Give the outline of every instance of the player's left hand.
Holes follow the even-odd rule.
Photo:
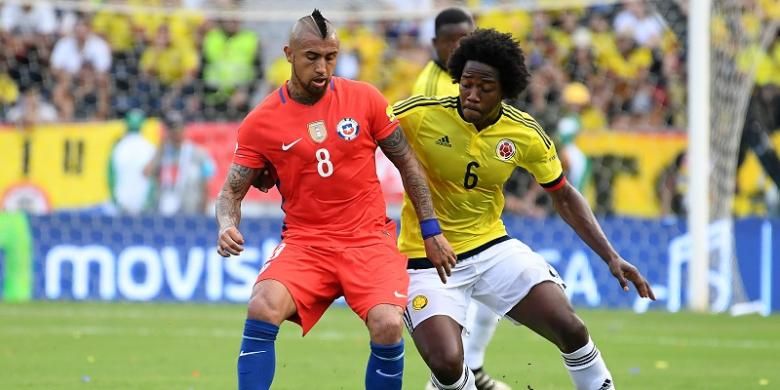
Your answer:
[[[628,291],[629,290],[628,281],[631,281],[634,285],[640,297],[655,300],[655,296],[649,284],[636,267],[631,264],[622,258],[618,257],[616,259],[609,262],[608,263],[609,268],[614,277],[618,280],[623,290]]]
[[[447,277],[451,275],[451,269],[456,266],[457,258],[450,244],[442,234],[438,234],[424,240],[425,251],[427,257],[436,268],[442,282],[446,284]]]
[[[258,189],[263,192],[267,192],[274,187],[276,181],[274,177],[269,168],[265,167],[257,174],[256,178],[252,181],[252,185]]]

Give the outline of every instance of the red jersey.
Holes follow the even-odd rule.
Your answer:
[[[247,116],[240,126],[233,163],[255,169],[271,164],[278,178],[277,186],[282,198],[282,208],[285,214],[281,237],[287,242],[309,245],[342,246],[360,246],[371,245],[387,239],[386,224],[386,207],[376,171],[375,153],[378,141],[390,135],[399,124],[394,117],[388,114],[388,102],[373,86],[366,83],[333,77],[323,97],[311,107],[290,99],[285,85],[272,93]]]

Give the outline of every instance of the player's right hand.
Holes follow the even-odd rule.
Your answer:
[[[223,229],[219,232],[217,252],[224,257],[228,257],[232,255],[239,255],[244,249],[244,239],[242,235],[234,225]]]
[[[446,283],[448,276],[451,276],[451,269],[456,266],[457,258],[450,244],[442,234],[439,234],[424,240],[426,256],[436,268],[440,278],[443,283]]]
[[[649,283],[636,267],[627,261],[620,257],[618,257],[608,263],[609,268],[614,277],[617,279],[622,289],[625,291],[629,291],[628,282],[629,281],[633,283],[640,297],[644,298],[648,298],[654,301],[657,299]]]

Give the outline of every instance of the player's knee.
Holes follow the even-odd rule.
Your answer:
[[[260,320],[278,325],[291,315],[287,307],[283,301],[275,298],[266,294],[256,293],[249,299],[247,317],[251,319]]]
[[[461,377],[463,370],[464,359],[462,355],[454,352],[454,350],[448,353],[437,354],[434,358],[432,355],[427,361],[428,365],[435,377],[441,382],[447,384],[455,383]]]
[[[369,330],[372,342],[380,344],[393,344],[398,342],[402,339],[403,327],[404,325],[401,312],[395,308],[389,309],[375,309],[370,311],[367,317],[366,323]]]
[[[586,345],[589,339],[589,334],[586,326],[582,320],[576,315],[571,315],[564,323],[561,327],[562,331],[559,336],[559,349],[565,353],[570,353],[575,351]]]

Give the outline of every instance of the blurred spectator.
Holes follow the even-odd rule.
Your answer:
[[[614,22],[614,29],[618,35],[627,34],[631,36],[639,45],[647,47],[656,47],[660,42],[664,28],[658,17],[653,13],[649,12],[646,5],[642,2],[634,0],[624,1],[624,9],[616,15]]]
[[[685,63],[679,48],[665,54],[662,63],[662,77],[665,83],[665,88],[667,96],[667,104],[664,111],[665,117],[663,121],[667,126],[680,129],[685,128],[687,119],[685,110],[686,102]]]
[[[601,12],[592,12],[588,20],[589,28],[591,35],[591,42],[594,52],[598,56],[606,55],[614,46],[614,34],[610,27],[610,25],[606,14]]]
[[[6,117],[8,122],[16,124],[24,129],[32,129],[36,125],[42,123],[48,123],[57,121],[58,117],[56,108],[44,99],[37,88],[28,88],[25,92],[17,104],[9,110]]]
[[[140,63],[141,69],[147,79],[151,77],[162,84],[163,90],[162,107],[163,111],[174,109],[181,110],[185,109],[187,99],[195,99],[195,78],[197,74],[199,62],[198,54],[194,47],[180,45],[175,47],[171,41],[168,27],[163,25],[159,27],[157,34],[152,44],[143,52]]]
[[[0,55],[0,118],[4,118],[6,112],[17,100],[19,96],[19,88],[8,72],[8,68],[5,60],[4,60],[2,55]]]
[[[355,20],[351,20],[346,23],[346,25],[338,30],[341,48],[351,53],[358,62],[358,68],[357,79],[369,82],[376,85],[380,84],[384,54],[388,48],[387,42],[381,38],[384,33],[382,26],[378,26],[373,30],[364,24]]]
[[[596,65],[596,60],[595,55],[591,47],[591,35],[589,30],[585,27],[576,29],[572,37],[572,50],[569,54],[564,65],[565,70],[570,81],[574,81],[583,83],[587,83],[590,77],[599,71]]]
[[[687,161],[685,152],[681,152],[675,157],[674,161],[661,172],[657,181],[657,194],[660,206],[662,216],[667,217],[684,217],[687,212],[685,197],[687,190]]]
[[[143,35],[139,36],[135,34],[130,18],[126,13],[121,12],[108,8],[102,8],[96,13],[92,19],[92,28],[94,32],[98,34],[108,42],[112,50],[116,53],[122,53],[131,51],[136,44],[143,44]],[[124,0],[110,0],[106,2],[111,5],[124,3]]]
[[[523,42],[530,32],[533,25],[530,14],[524,10],[516,8],[511,10],[499,8],[500,6],[510,4],[512,0],[499,0],[497,5],[498,7],[490,9],[483,13],[476,15],[477,26],[481,28],[493,28],[499,31],[512,33],[519,41]]]
[[[631,35],[624,33],[618,35],[611,47],[605,48],[605,52],[601,53],[600,60],[609,72],[625,81],[634,80],[642,76],[649,68],[653,60],[651,51],[647,48],[638,46]]]
[[[361,59],[360,50],[357,44],[356,35],[360,33],[362,25],[358,20],[353,19],[346,22],[344,27],[338,30],[340,42],[338,61],[334,72],[337,76],[355,80],[359,79],[360,73],[360,65]]]
[[[560,11],[549,32],[549,36],[556,46],[556,57],[561,60],[565,60],[570,54],[575,47],[575,39],[582,39],[575,34],[579,28],[579,24],[580,14],[579,9],[570,9],[568,10]]]
[[[57,17],[53,5],[48,1],[41,0],[36,2],[32,5],[28,4],[22,4],[18,1],[6,1],[0,12],[0,27],[5,33],[9,33],[20,39],[28,41],[41,38],[45,39],[57,32],[58,24]]]
[[[92,32],[88,20],[83,16],[76,23],[73,34],[63,37],[56,43],[51,58],[51,67],[56,79],[56,86],[54,92],[54,102],[58,109],[63,120],[82,119],[75,118],[76,106],[81,101],[74,101],[73,91],[77,88],[79,83],[87,83],[89,88],[95,86],[96,113],[95,118],[100,119],[106,119],[109,114],[109,81],[108,72],[112,62],[110,46],[101,38]],[[85,90],[80,87],[80,93],[84,94]]]
[[[126,134],[117,142],[111,153],[109,172],[109,185],[113,202],[119,212],[127,214],[136,215],[149,209],[151,205],[152,183],[144,173],[145,168],[155,156],[156,147],[140,134],[145,120],[145,114],[140,110],[132,110],[125,115]]]
[[[157,185],[157,209],[162,215],[189,214],[198,214],[206,212],[208,196],[207,189],[208,180],[214,175],[215,165],[208,153],[192,142],[186,139],[184,134],[185,126],[184,117],[178,112],[170,112],[165,120],[166,132],[164,141],[156,153],[154,158],[145,169],[145,174],[154,178]]]
[[[140,10],[134,10],[129,16],[134,29],[148,42],[153,42],[160,27],[165,26],[169,28],[171,37],[170,39],[174,46],[180,46],[195,47],[201,38],[199,28],[205,21],[204,16],[195,8],[186,6],[182,7],[182,0],[129,0],[128,3],[133,6],[154,7],[165,7],[165,10],[161,9],[151,12]]]
[[[381,88],[386,99],[390,102],[395,102],[407,97],[412,89],[417,76],[422,70],[429,57],[428,53],[419,43],[416,37],[416,31],[410,30],[405,31],[399,31],[395,49],[385,54],[389,57],[385,62],[384,77]]]
[[[591,166],[589,159],[574,142],[582,130],[581,113],[590,101],[590,95],[586,86],[580,83],[570,83],[562,90],[562,100],[564,104],[564,114],[558,122],[555,134],[558,140],[557,144],[562,164],[566,173],[566,178],[578,191],[583,192],[586,183],[589,179]]]
[[[548,34],[550,30],[550,18],[541,12],[535,12],[533,16],[533,27],[527,40],[526,57],[531,73],[531,77],[525,98],[527,105],[521,108],[533,116],[540,123],[543,128],[550,129],[554,128],[560,116],[559,94],[566,82],[567,78],[563,68],[558,65],[561,61],[558,55],[558,50]]]
[[[653,60],[652,53],[648,48],[637,46],[632,36],[625,34],[621,34],[617,38],[614,46],[601,56],[599,60],[605,66],[610,77],[608,82],[612,95],[609,109],[612,127],[621,128],[630,128],[635,118],[631,115],[640,115],[647,114],[648,104],[651,100],[651,88],[645,83],[648,79],[648,72]]]
[[[79,71],[74,80],[72,92],[72,96],[75,103],[74,107],[73,118],[79,120],[90,121],[107,119],[107,115],[109,108],[106,101],[101,99],[100,76],[95,71],[93,66],[89,64],[85,64]]]
[[[9,66],[9,74],[18,86],[23,89],[34,87],[47,87],[48,77],[46,65],[49,61],[50,52],[57,26],[57,19],[51,4],[45,1],[37,2],[33,5],[27,4],[23,5],[15,1],[5,2],[0,13],[0,47],[0,58],[5,58]]]
[[[238,20],[231,19],[222,21],[218,26],[210,30],[204,38],[202,48],[204,59],[203,80],[205,84],[205,102],[208,109],[207,116],[214,118],[218,112],[227,114],[227,118],[238,119],[249,110],[250,98],[255,88],[255,82],[262,77],[262,62],[258,36],[255,32],[242,28]]]
[[[285,56],[279,56],[269,63],[264,73],[265,75],[260,87],[256,90],[254,95],[252,98],[253,105],[265,98],[270,93],[285,84],[291,73],[291,65]]]

